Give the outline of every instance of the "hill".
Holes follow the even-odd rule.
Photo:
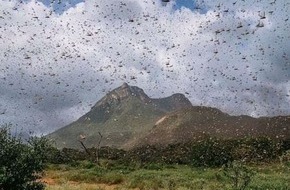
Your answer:
[[[126,147],[129,148],[148,145],[159,145],[161,146],[170,144],[185,143],[202,139],[209,136],[225,139],[233,139],[249,137],[269,137],[273,139],[290,139],[290,117],[288,116],[267,117],[255,118],[248,116],[231,116],[215,108],[195,106],[167,114],[158,121],[155,124],[148,134],[145,135],[141,138],[127,144]]]
[[[135,86],[130,86],[125,83],[123,85],[113,90],[106,95],[93,106],[90,111],[76,121],[48,135],[48,138],[55,140],[57,147],[60,148],[66,147],[71,148],[81,148],[80,140],[82,140],[87,147],[97,146],[100,138],[99,133],[103,135],[101,146],[109,146],[119,148],[131,149],[139,146],[156,145],[165,146],[169,144],[185,143],[198,140],[210,136],[225,139],[233,139],[249,137],[260,137],[264,136],[276,139],[290,139],[290,116],[265,117],[257,118],[243,115],[239,116],[232,116],[221,111],[215,108],[198,106],[193,106],[187,98],[182,94],[177,94],[164,98],[155,99],[148,97],[142,89]]]
[[[169,97],[157,99],[153,99],[147,96],[142,89],[135,86],[129,86],[126,82],[123,85],[111,91],[93,106],[90,111],[76,121],[48,135],[47,137],[55,141],[57,147],[61,148],[65,147],[74,148],[81,148],[78,140],[82,139],[88,148],[96,145],[100,139],[99,132],[103,135],[101,146],[111,146],[119,148],[130,141],[138,138],[148,132],[156,122],[158,120],[167,113],[179,110],[180,109],[193,107],[191,103],[183,94],[174,94]]]

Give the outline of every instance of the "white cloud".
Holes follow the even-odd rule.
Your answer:
[[[153,0],[118,0],[110,1],[100,0],[80,3],[61,14],[51,12],[51,8],[35,1],[19,4],[15,1],[0,1],[0,40],[1,84],[1,106],[7,108],[7,114],[1,116],[3,121],[15,120],[14,116],[17,111],[17,122],[24,123],[31,128],[40,128],[45,132],[65,125],[89,110],[89,105],[93,104],[107,92],[125,81],[143,88],[150,96],[157,97],[165,96],[178,92],[188,92],[193,105],[215,106],[232,114],[266,115],[289,114],[289,86],[287,82],[289,78],[289,41],[287,13],[290,9],[281,2],[272,5],[267,2],[258,2],[254,5],[239,1],[234,5],[234,1],[225,4],[224,1],[205,1],[204,6],[209,10],[204,14],[186,9],[172,11],[172,4],[165,7]],[[265,27],[256,27],[259,22],[263,23]],[[55,122],[50,124],[50,118],[55,118]],[[265,13],[266,18],[260,18]]]

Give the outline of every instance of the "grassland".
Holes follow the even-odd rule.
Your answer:
[[[185,165],[168,165],[152,164],[142,165],[137,163],[126,165],[110,161],[103,160],[100,167],[94,164],[86,161],[76,163],[73,165],[49,165],[42,180],[46,183],[46,190],[120,190],[131,189],[150,190],[160,189],[177,190],[198,190],[202,189],[207,190],[228,190],[233,189],[231,180],[225,176],[223,168],[198,168]],[[290,189],[290,163],[282,164],[278,161],[270,164],[248,164],[247,167],[256,174],[251,178],[251,182],[247,187],[247,189],[259,190],[286,190]]]

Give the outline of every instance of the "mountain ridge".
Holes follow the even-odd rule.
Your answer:
[[[99,136],[99,132],[104,136],[101,146],[110,146],[118,148],[131,149],[138,146],[155,145],[163,146],[168,144],[181,143],[198,140],[207,136],[211,136],[219,138],[239,138],[267,136],[274,139],[290,139],[290,116],[283,116],[255,118],[243,115],[239,116],[232,116],[216,108],[201,106],[192,106],[191,102],[183,94],[177,93],[164,98],[149,98],[141,88],[125,83],[109,92],[94,105],[91,110],[74,122],[48,135],[49,138],[55,140],[57,147],[81,148],[79,141],[80,139],[89,147],[95,146]]]
[[[290,139],[290,116],[285,116],[265,117],[255,118],[243,115],[239,116],[232,116],[215,108],[196,106],[191,107],[193,108],[189,108],[170,113],[165,116],[155,123],[154,127],[144,136],[124,146],[127,148],[150,145],[161,146],[170,144],[187,143],[209,137],[212,137],[224,139],[240,139],[250,137],[250,138],[267,137],[278,140]]]
[[[120,147],[128,141],[139,137],[140,134],[146,132],[151,129],[155,122],[162,116],[167,113],[188,107],[192,107],[191,103],[183,94],[174,94],[168,97],[155,99],[148,97],[141,88],[124,83],[123,85],[109,92],[94,105],[91,110],[74,122],[48,135],[49,138],[55,140],[58,147],[64,148],[62,147],[80,148],[77,139],[81,136],[86,136],[86,143],[90,146],[95,144],[93,143],[98,137],[98,132],[101,132],[105,137],[102,143],[103,146],[111,146]]]

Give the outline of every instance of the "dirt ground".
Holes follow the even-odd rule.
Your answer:
[[[120,186],[116,185],[100,184],[83,183],[72,181],[68,181],[64,183],[60,183],[55,181],[54,179],[46,177],[44,177],[41,181],[46,185],[46,189],[51,190],[57,190],[76,189],[93,190],[91,189],[109,190],[113,190],[120,189]]]

